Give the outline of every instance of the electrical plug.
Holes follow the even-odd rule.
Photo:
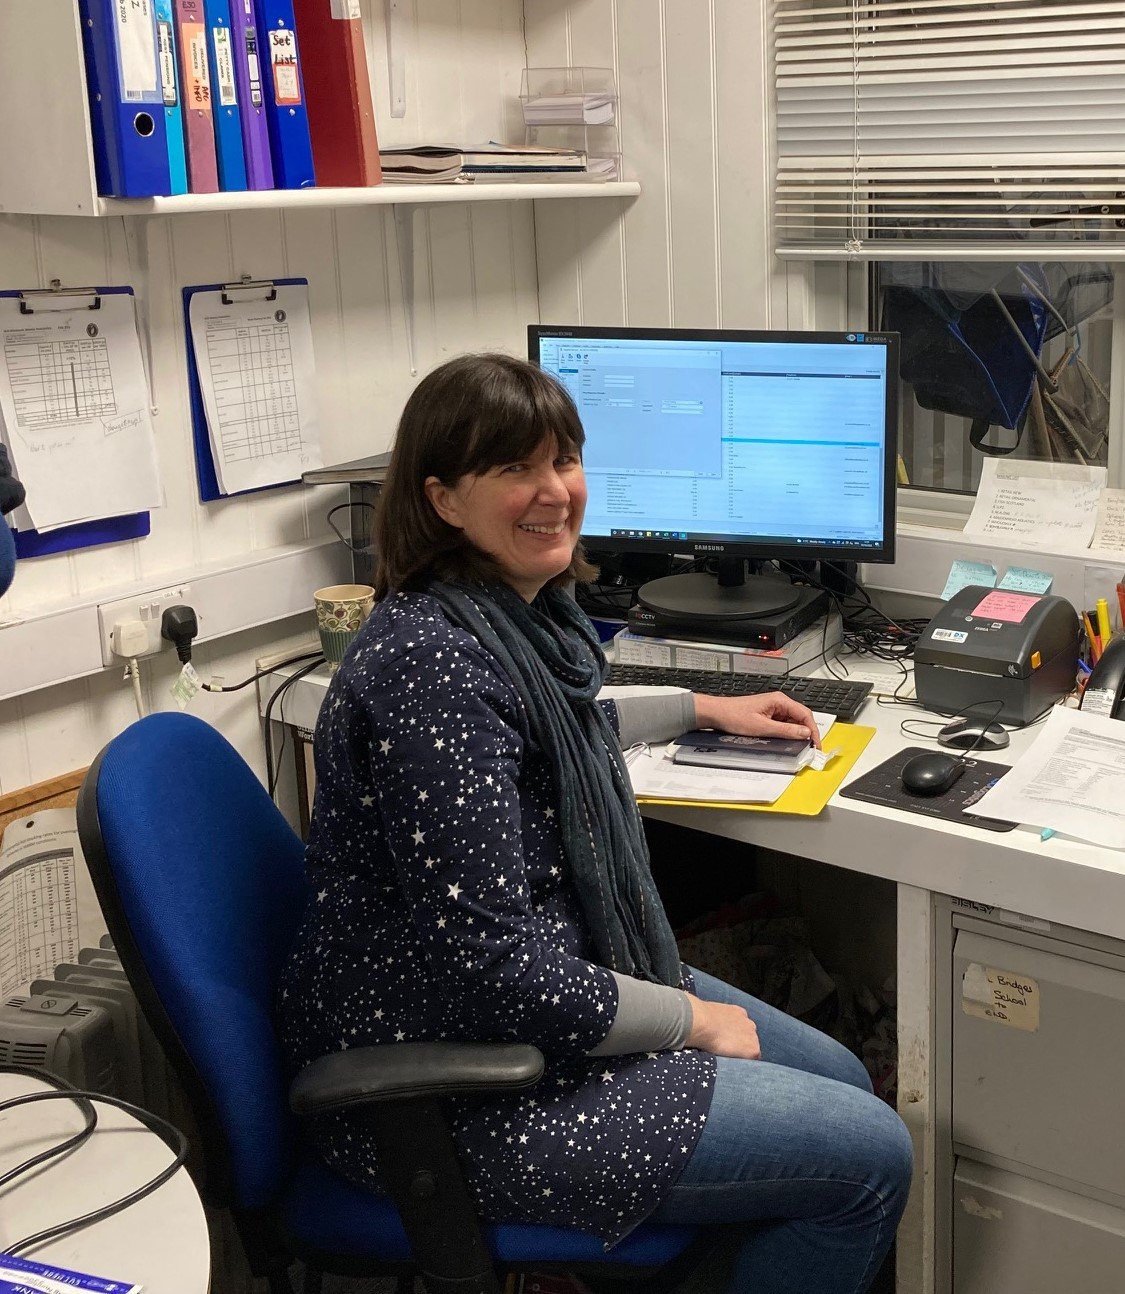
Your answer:
[[[194,608],[179,603],[164,610],[161,622],[161,637],[172,643],[176,648],[178,658],[183,665],[191,661],[191,643],[198,634],[198,622]]]

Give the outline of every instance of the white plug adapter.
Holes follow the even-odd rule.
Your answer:
[[[116,656],[126,659],[146,654],[149,648],[149,640],[148,627],[138,619],[130,619],[114,623],[110,636],[111,649]]]

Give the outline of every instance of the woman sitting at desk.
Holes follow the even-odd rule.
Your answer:
[[[581,424],[566,391],[538,368],[500,354],[456,358],[425,377],[405,405],[378,520],[380,601],[331,683],[315,734],[317,789],[307,857],[315,898],[284,976],[279,1007],[283,1041],[294,1068],[339,1048],[410,1040],[518,1041],[537,1045],[547,1058],[544,1077],[530,1095],[459,1101],[453,1115],[455,1138],[482,1216],[573,1227],[595,1233],[611,1245],[644,1220],[747,1224],[731,1290],[850,1292],[866,1290],[893,1238],[911,1177],[911,1143],[895,1112],[874,1097],[861,1062],[828,1037],[711,977],[684,967],[651,877],[643,831],[622,759],[621,743],[667,740],[700,725],[753,734],[816,735],[812,714],[781,694],[736,698],[668,694],[599,704],[605,662],[593,629],[564,587],[591,574],[578,542],[586,499]],[[377,1182],[375,1152],[358,1115],[322,1131],[321,1149],[330,1163],[359,1184]]]

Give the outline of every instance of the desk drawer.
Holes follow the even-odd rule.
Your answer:
[[[953,1101],[952,1134],[954,1143],[1125,1197],[1125,971],[961,929],[955,942],[953,964]]]
[[[954,1175],[954,1294],[1120,1294],[1125,1285],[1125,1213],[1101,1203],[963,1159]]]

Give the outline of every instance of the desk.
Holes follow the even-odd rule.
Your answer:
[[[646,815],[745,843],[894,882],[897,896],[897,945],[899,1108],[915,1142],[917,1169],[910,1205],[899,1233],[899,1294],[942,1294],[947,1289],[948,1213],[952,1190],[950,1121],[938,1075],[949,1070],[948,1029],[941,1026],[941,1011],[948,1015],[948,981],[944,1000],[939,989],[949,964],[948,931],[939,929],[938,912],[948,899],[1002,911],[1003,919],[1019,924],[1021,916],[1125,941],[1125,854],[1059,837],[1041,843],[1038,829],[1019,827],[1005,835],[835,796],[820,816],[809,818],[697,808],[647,807]],[[860,776],[907,745],[926,744],[919,737],[902,735],[899,722],[921,711],[867,702],[858,719],[877,732],[848,778]],[[312,729],[330,676],[323,669],[307,676],[286,693],[285,722]],[[1032,744],[1039,729],[1014,732],[1008,749],[987,752],[989,761],[1009,764]],[[902,674],[888,667],[886,691],[891,691]],[[270,679],[262,692],[262,706],[279,682]]]
[[[207,1227],[200,1199],[184,1168],[152,1194],[122,1212],[42,1246],[22,1256],[113,1279],[133,1281],[155,1294],[207,1294],[210,1278],[210,1251]],[[172,1154],[162,1141],[126,1112],[98,1104],[98,1127],[83,1145],[0,1188],[0,1249],[38,1230],[111,1202],[150,1179],[171,1161]],[[75,1106],[53,1100],[0,1111],[0,1173],[82,1129],[85,1120]],[[21,1075],[0,1072],[0,1100],[52,1085]]]

